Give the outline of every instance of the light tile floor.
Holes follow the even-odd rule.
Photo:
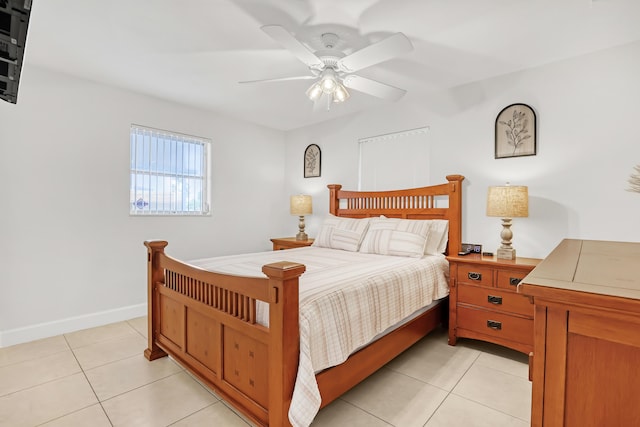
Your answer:
[[[245,426],[250,425],[224,402],[194,379],[168,357],[150,363],[142,356],[146,345],[146,316],[127,321],[0,349],[0,426],[96,427],[113,426]],[[475,427],[523,427],[529,425],[531,392],[526,355],[497,346],[472,340],[460,340],[456,347],[448,346],[446,331],[438,329],[320,412],[312,426]]]

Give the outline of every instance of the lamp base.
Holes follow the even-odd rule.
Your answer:
[[[296,236],[296,240],[299,241],[304,241],[308,240],[308,236],[305,232],[305,227],[304,216],[300,214],[299,219],[299,232]]]
[[[516,250],[513,248],[498,248],[496,252],[496,257],[499,259],[515,260],[516,258]]]

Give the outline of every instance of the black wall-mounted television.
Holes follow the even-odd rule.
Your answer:
[[[0,98],[11,103],[16,103],[24,52],[31,9],[32,0],[0,0]]]

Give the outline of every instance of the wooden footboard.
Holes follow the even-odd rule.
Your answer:
[[[260,425],[284,426],[289,425],[287,414],[293,391],[299,356],[298,278],[306,270],[303,265],[284,262],[265,265],[263,271],[267,278],[240,277],[213,273],[181,263],[165,254],[166,241],[149,241],[144,243],[148,250],[148,345],[145,356],[149,361],[170,354],[222,397],[237,407],[250,419]],[[269,304],[269,328],[256,323],[256,301],[263,301]]]

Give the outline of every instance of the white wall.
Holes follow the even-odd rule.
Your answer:
[[[0,192],[0,260],[0,346],[122,319],[146,313],[146,251],[143,240],[157,238],[170,241],[166,252],[184,259],[270,249],[269,238],[283,233],[288,216],[287,196],[284,192],[284,137],[282,133],[217,115],[108,87],[31,66],[24,68],[17,105],[0,102],[0,177],[3,184]],[[133,123],[211,138],[213,171],[212,201],[213,215],[209,217],[132,217],[128,216],[129,178],[129,127]]]
[[[514,244],[519,256],[544,257],[564,238],[640,241],[640,194],[625,191],[633,166],[640,163],[640,133],[637,127],[640,115],[640,42],[476,83],[418,100],[408,97],[384,109],[368,112],[290,132],[287,136],[287,191],[314,194],[314,215],[306,220],[309,236],[315,235],[328,204],[327,183],[341,183],[345,189],[356,189],[358,169],[358,139],[428,125],[431,148],[431,184],[444,183],[446,174],[461,174],[467,177],[464,183],[463,241],[484,244],[485,250],[494,251],[500,244],[501,220],[485,216],[487,187],[509,181],[515,185],[528,185],[530,198],[530,217],[513,220]],[[494,120],[502,108],[516,102],[532,105],[538,116],[538,152],[536,156],[494,160]],[[302,179],[302,152],[309,143],[317,143],[322,149],[322,177]]]

